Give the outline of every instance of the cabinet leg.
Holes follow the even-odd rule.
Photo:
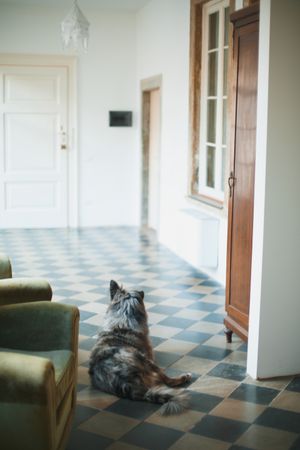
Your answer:
[[[226,339],[227,343],[232,343],[232,336],[233,332],[230,329],[226,328],[225,327],[224,333],[225,331]]]

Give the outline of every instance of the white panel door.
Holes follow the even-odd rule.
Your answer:
[[[8,66],[1,65],[0,70],[0,228],[17,227],[64,227],[68,225],[67,204],[67,170],[68,146],[66,140],[67,132],[67,69],[62,67]]]

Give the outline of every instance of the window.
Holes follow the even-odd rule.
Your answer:
[[[194,60],[191,69],[194,70],[193,76],[199,79],[198,86],[195,80],[191,90],[194,97],[193,110],[194,116],[191,121],[195,126],[193,133],[198,133],[192,141],[193,149],[192,177],[191,194],[195,197],[200,198],[218,205],[222,205],[224,198],[224,186],[226,162],[227,138],[227,86],[229,35],[229,0],[215,0],[205,3],[201,3],[201,14],[196,14],[193,31],[194,35],[191,41],[195,51],[191,53]],[[196,30],[201,16],[201,32]],[[197,43],[197,39],[202,41]],[[198,100],[194,96],[199,96]]]

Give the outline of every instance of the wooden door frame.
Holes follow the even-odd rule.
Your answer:
[[[25,66],[46,67],[58,67],[67,69],[67,82],[68,86],[67,99],[68,122],[69,138],[69,149],[67,168],[68,176],[67,191],[67,221],[68,227],[78,227],[79,223],[78,198],[79,181],[78,172],[78,153],[77,130],[77,58],[74,56],[46,55],[16,54],[10,54],[0,53],[0,65],[15,66],[21,65]]]
[[[141,80],[141,103],[142,101],[141,109],[142,113],[141,128],[141,145],[142,153],[141,176],[141,225],[147,227],[148,225],[149,188],[148,190],[149,182],[149,160],[150,128],[150,99],[151,91],[159,89],[160,91],[160,112],[161,110],[162,77],[162,75],[158,75],[153,77]],[[161,121],[161,114],[160,116],[160,123]]]

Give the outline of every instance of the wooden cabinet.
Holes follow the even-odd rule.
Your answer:
[[[242,339],[247,340],[248,334],[248,324],[250,293],[252,246],[253,212],[256,140],[257,77],[258,67],[258,45],[259,11],[258,6],[253,6],[232,14],[231,18],[234,28],[233,42],[232,95],[231,120],[232,126],[231,139],[230,175],[228,182],[230,189],[228,219],[227,266],[226,295],[226,317],[224,321],[227,330],[225,331],[229,342],[231,341],[232,332],[238,334]]]

